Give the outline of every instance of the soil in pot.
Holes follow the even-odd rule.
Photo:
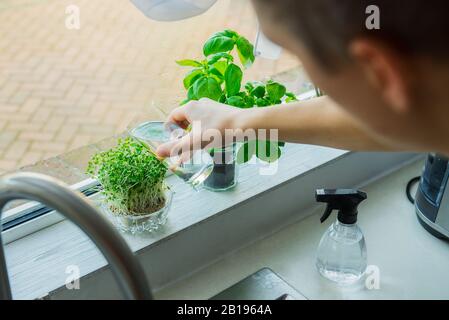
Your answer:
[[[215,149],[211,151],[211,155],[214,159],[214,163],[213,170],[209,177],[204,181],[204,187],[209,190],[216,191],[223,191],[228,190],[232,188],[236,185],[237,181],[237,169],[235,159],[235,146],[232,146],[221,149]]]

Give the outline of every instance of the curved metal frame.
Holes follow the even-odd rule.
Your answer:
[[[39,202],[52,208],[77,225],[95,244],[100,250],[108,262],[121,289],[127,299],[152,299],[152,294],[143,269],[125,241],[108,220],[104,217],[80,195],[73,191],[69,187],[55,179],[41,174],[31,173],[19,173],[7,176],[0,180],[0,219],[4,207],[9,202],[13,200],[25,199]],[[0,300],[12,298],[2,240],[0,232]]]

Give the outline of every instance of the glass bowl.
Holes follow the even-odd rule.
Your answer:
[[[116,228],[122,232],[134,234],[146,232],[152,232],[156,231],[166,224],[168,213],[170,209],[174,192],[168,188],[164,192],[166,201],[164,207],[157,211],[152,213],[139,215],[128,215],[120,214],[113,212],[107,202],[102,202],[102,208],[104,211],[111,219]]]

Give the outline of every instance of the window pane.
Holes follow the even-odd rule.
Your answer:
[[[175,60],[186,58],[200,58],[204,41],[214,32],[227,28],[234,29],[253,41],[255,37],[257,22],[249,0],[221,0],[204,15],[183,21],[167,23],[151,21],[145,17],[127,0],[2,0],[0,7],[0,174],[26,167],[22,170],[42,172],[53,175],[70,183],[83,178],[83,168],[90,155],[108,143],[93,146],[59,157],[55,157],[123,132],[127,125],[141,112],[145,112],[155,119],[161,119],[182,100],[185,94],[181,82],[186,70],[175,64]],[[274,61],[259,59],[246,74],[247,79],[256,80],[296,67],[298,62],[291,56],[283,52],[281,59]],[[65,27],[66,9],[70,4],[80,8],[80,30],[70,30]],[[29,167],[40,161],[44,161],[35,166]]]

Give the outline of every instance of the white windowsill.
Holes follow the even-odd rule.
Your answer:
[[[163,231],[153,235],[124,236],[131,248],[138,256],[146,271],[153,289],[157,290],[211,263],[228,252],[264,237],[284,226],[304,218],[305,210],[313,205],[313,190],[318,187],[346,187],[359,185],[416,158],[414,154],[379,154],[349,153],[345,151],[304,145],[292,145],[286,144],[276,176],[258,176],[259,167],[255,165],[246,165],[240,168],[239,184],[234,190],[223,193],[203,191],[197,193],[174,176],[167,178],[176,193],[169,215],[169,220]],[[69,222],[64,220],[49,227],[7,244],[5,250],[14,299],[33,299],[49,294],[53,298],[121,298],[105,260],[98,250],[80,230]],[[69,291],[65,289],[66,269],[70,264],[79,266],[81,274],[81,290]]]

